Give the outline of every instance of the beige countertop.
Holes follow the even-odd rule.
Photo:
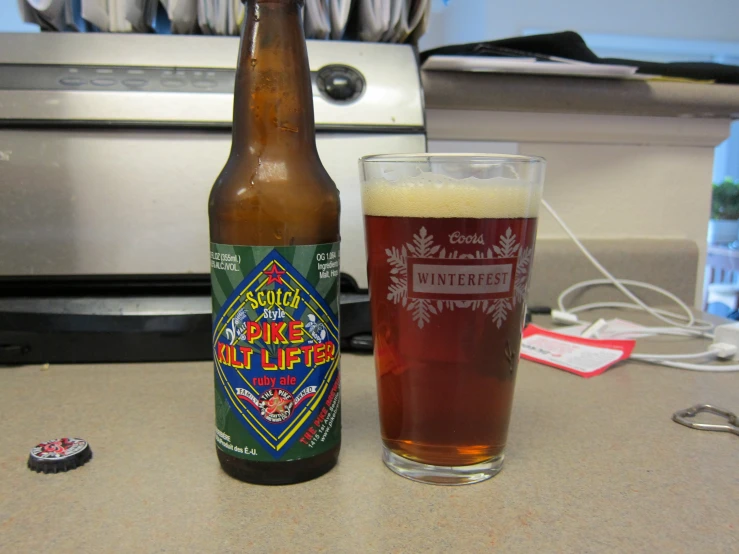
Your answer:
[[[524,361],[520,364],[506,463],[503,472],[488,482],[464,487],[441,487],[418,484],[393,475],[381,462],[372,357],[346,354],[342,358],[344,443],[338,467],[313,482],[284,487],[262,487],[239,483],[221,472],[214,452],[212,372],[210,363],[0,368],[0,416],[4,437],[0,460],[0,551],[10,553],[40,549],[56,552],[483,552],[495,549],[512,552],[739,552],[739,436],[690,430],[671,421],[673,411],[704,401],[739,412],[739,373],[707,374],[626,363],[590,380]],[[80,436],[90,441],[95,458],[85,467],[59,475],[34,474],[25,467],[28,451],[35,443],[64,435]],[[701,345],[663,341],[645,348],[693,351]]]

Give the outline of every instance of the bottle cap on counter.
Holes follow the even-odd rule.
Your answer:
[[[82,466],[92,458],[92,451],[87,441],[79,438],[68,438],[64,437],[41,443],[31,449],[27,465],[31,469],[37,472],[50,473],[64,472]]]

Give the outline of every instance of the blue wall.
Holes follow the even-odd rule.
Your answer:
[[[34,24],[28,24],[23,22],[18,9],[18,0],[0,0],[0,32],[39,32],[38,26]]]

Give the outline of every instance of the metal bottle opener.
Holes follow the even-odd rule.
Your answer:
[[[737,417],[734,413],[730,412],[708,404],[700,404],[689,408],[677,411],[673,415],[672,419],[676,422],[687,427],[700,430],[711,431],[729,432],[739,436],[739,421]],[[709,412],[727,419],[727,424],[715,424],[699,423],[691,420],[700,412]]]

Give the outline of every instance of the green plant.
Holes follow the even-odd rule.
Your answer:
[[[735,220],[739,219],[739,183],[727,177],[723,182],[717,184],[713,184],[712,199],[711,218],[719,220]]]

